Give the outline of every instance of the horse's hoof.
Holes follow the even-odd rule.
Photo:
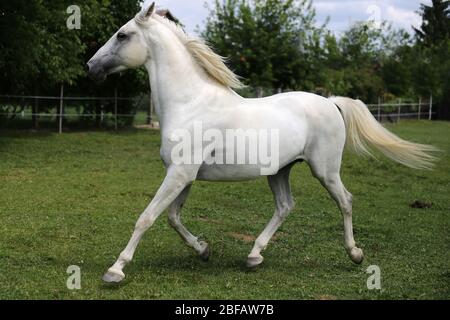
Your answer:
[[[352,261],[357,264],[361,264],[364,258],[363,252],[362,249],[355,247],[349,251],[349,255]]]
[[[117,270],[110,268],[104,275],[102,279],[106,282],[109,283],[118,283],[122,281],[125,277],[125,275],[121,270]]]
[[[209,260],[210,255],[210,251],[209,246],[206,242],[202,241],[201,240],[200,244],[203,248],[203,249],[199,255],[199,256],[201,259],[201,260],[205,261],[205,262]]]
[[[260,255],[259,256],[253,257],[248,257],[247,262],[247,267],[250,268],[254,268],[261,264],[263,262],[264,258]]]

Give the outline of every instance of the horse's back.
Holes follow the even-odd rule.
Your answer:
[[[307,160],[309,155],[317,149],[327,149],[333,151],[337,154],[342,152],[345,145],[346,137],[346,132],[344,120],[337,106],[329,99],[316,94],[298,91],[294,92],[282,93],[260,99],[252,99],[246,100],[252,104],[263,106],[270,106],[274,113],[269,117],[276,122],[276,126],[280,128],[280,135],[286,137],[290,140],[294,137],[298,140],[297,149],[301,155],[298,157]],[[278,115],[282,115],[281,119]]]
[[[304,132],[305,134],[312,135],[319,133],[327,134],[331,132],[340,137],[345,136],[345,124],[337,106],[329,99],[319,95],[311,93],[299,91],[282,93],[263,98],[255,99],[245,99],[246,104],[257,106],[260,110],[271,109],[270,115],[277,119],[279,115],[283,116],[282,120],[290,123],[295,122],[297,126],[302,125],[306,127],[308,132]],[[280,123],[281,128],[285,127]],[[290,117],[285,117],[287,113]]]

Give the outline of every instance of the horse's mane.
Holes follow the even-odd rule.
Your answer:
[[[189,53],[194,57],[197,62],[205,71],[208,75],[219,83],[227,87],[236,89],[244,87],[238,76],[225,65],[225,58],[215,53],[210,46],[200,39],[189,37],[180,26],[166,18],[157,15],[153,15],[153,18],[167,26],[178,38],[185,46]],[[140,23],[138,15],[136,19],[138,23]]]

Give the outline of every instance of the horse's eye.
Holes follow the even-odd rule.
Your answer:
[[[125,40],[128,36],[124,33],[121,32],[117,34],[117,39],[120,41]]]

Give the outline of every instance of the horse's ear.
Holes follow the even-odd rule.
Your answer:
[[[145,19],[143,20],[148,20],[153,14],[155,11],[155,2],[153,2],[147,9],[143,8],[143,10],[141,12],[141,18]]]
[[[153,15],[153,14],[155,11],[155,2],[153,2],[147,10],[146,15],[147,19],[148,18]]]

